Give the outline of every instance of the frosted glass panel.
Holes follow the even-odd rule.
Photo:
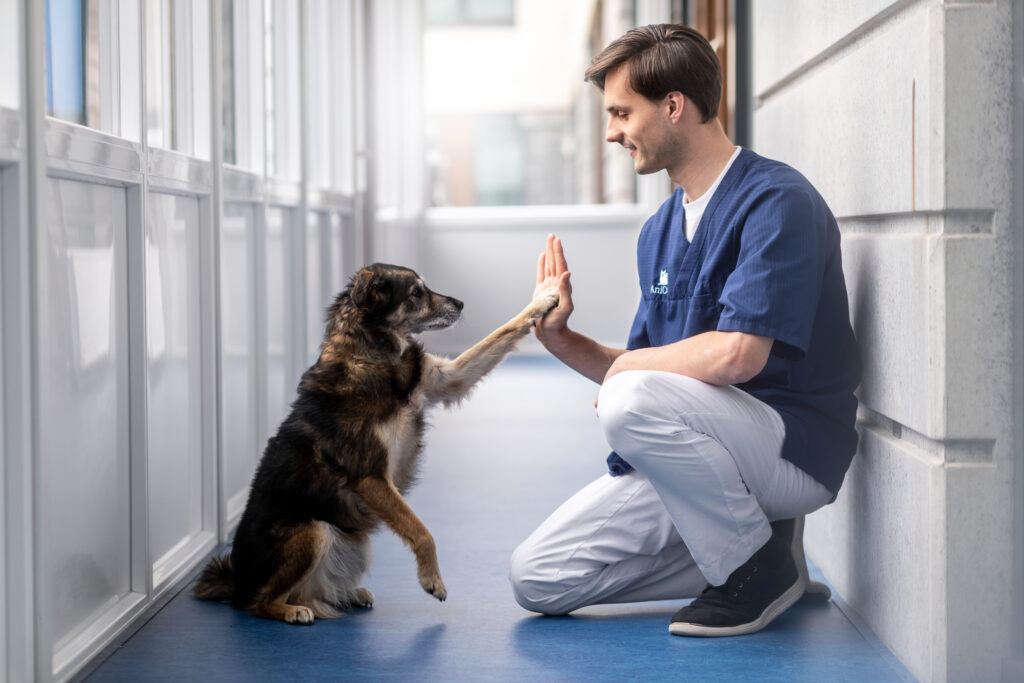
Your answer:
[[[292,212],[278,207],[272,207],[267,210],[266,259],[267,314],[266,319],[267,351],[267,432],[266,437],[272,436],[281,420],[285,417],[294,392],[296,379],[290,377],[288,371],[288,348],[292,324],[289,316],[288,297],[293,288],[289,286],[293,272],[289,266],[290,256],[286,235],[290,234]]]
[[[309,213],[306,235],[306,269],[307,343],[303,355],[309,365],[318,357],[318,348],[324,333],[325,310],[327,305],[325,268],[330,266],[329,256],[331,248],[329,226],[329,214],[314,212]]]
[[[46,219],[39,236],[38,266],[39,316],[39,443],[47,526],[41,534],[50,563],[47,583],[50,624],[57,646],[130,591],[130,517],[127,382],[126,268],[125,264],[126,198],[123,189],[64,180],[52,180],[47,184]]]
[[[148,360],[148,427],[150,538],[152,557],[157,561],[179,543],[201,531],[202,520],[202,474],[200,366],[198,245],[199,205],[197,198],[154,194],[150,196],[146,238],[147,356]]]
[[[224,208],[224,219],[221,232],[221,317],[222,427],[224,458],[224,495],[229,498],[247,487],[255,466],[257,454],[254,442],[255,424],[255,406],[253,394],[252,371],[254,361],[253,326],[253,297],[251,272],[254,217],[254,206],[228,203]]]
[[[330,253],[331,271],[329,280],[330,284],[329,291],[331,301],[339,293],[346,283],[347,274],[344,266],[347,246],[344,241],[345,233],[343,228],[344,222],[341,216],[337,213],[330,213],[330,232],[331,236]]]

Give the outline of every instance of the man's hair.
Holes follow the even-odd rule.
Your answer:
[[[717,115],[722,91],[722,75],[720,62],[710,44],[700,33],[690,27],[673,24],[653,24],[632,29],[612,42],[594,58],[585,73],[585,79],[603,91],[607,73],[628,62],[628,82],[633,91],[653,101],[659,101],[671,92],[678,91],[694,102],[703,115],[701,123],[706,123]]]

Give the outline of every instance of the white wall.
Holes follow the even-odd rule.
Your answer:
[[[1011,3],[861,2],[787,0],[752,4],[755,14],[755,149],[796,166],[820,189],[840,221],[853,320],[865,359],[860,415],[861,447],[837,502],[808,519],[808,551],[852,607],[912,671],[923,680],[996,680],[1011,651],[1013,577],[1013,473],[1021,458],[1013,427],[1020,408],[1013,403],[1013,242],[1011,175],[1013,141]]]

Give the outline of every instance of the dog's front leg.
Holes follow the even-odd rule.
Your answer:
[[[558,304],[559,297],[557,288],[552,287],[542,292],[515,317],[453,360],[437,359],[427,373],[425,385],[427,396],[432,401],[442,400],[447,404],[457,401],[466,395],[473,385],[500,363],[529,331],[537,321]]]
[[[441,578],[437,561],[435,541],[425,526],[408,505],[391,482],[379,477],[367,477],[359,482],[354,488],[369,508],[399,536],[413,552],[417,560],[418,576],[420,584],[426,592],[442,601],[446,599],[446,588]]]

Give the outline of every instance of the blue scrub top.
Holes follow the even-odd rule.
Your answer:
[[[685,237],[683,191],[679,188],[644,225],[636,248],[642,296],[627,343],[627,349],[666,345],[710,330],[739,331],[775,339],[767,365],[753,380],[737,386],[778,410],[787,430],[781,455],[808,473],[834,493],[838,491],[857,447],[855,390],[860,380],[860,357],[850,322],[837,223],[822,197],[802,175],[790,167],[743,148],[710,200],[691,244]],[[629,470],[629,465],[613,452],[608,458],[609,470],[617,475]]]

